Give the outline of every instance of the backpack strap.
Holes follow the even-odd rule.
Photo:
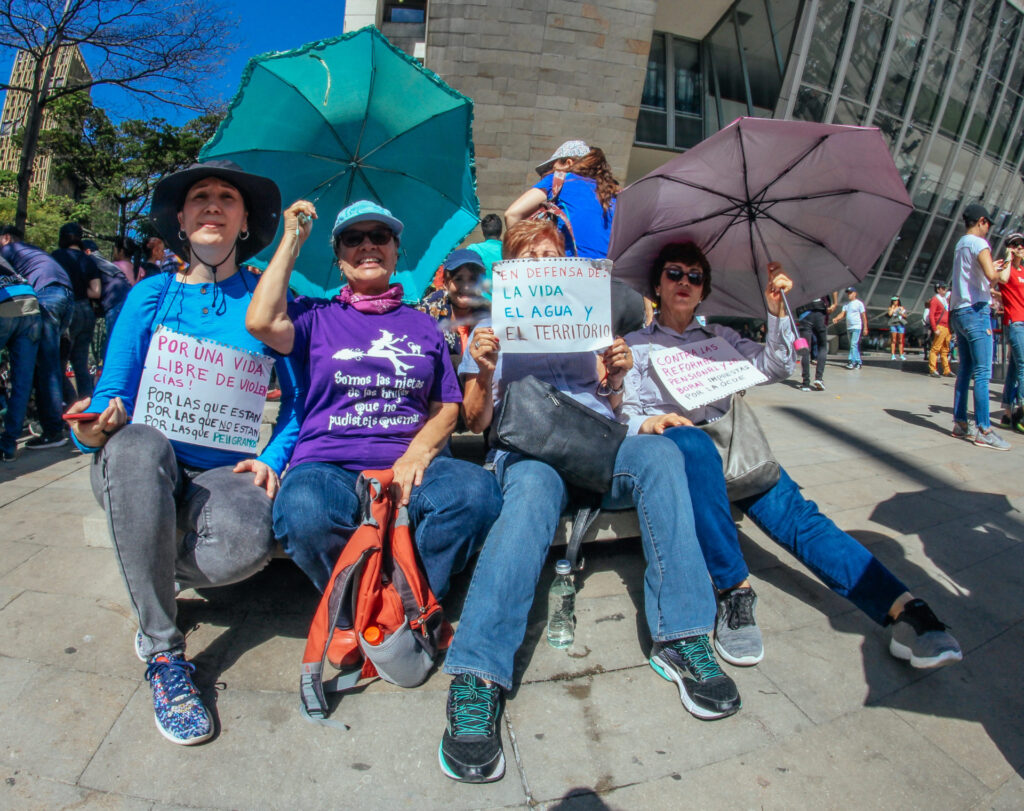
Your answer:
[[[548,200],[558,205],[560,193],[565,181],[566,175],[565,171],[557,171],[553,173],[552,187],[548,196]]]

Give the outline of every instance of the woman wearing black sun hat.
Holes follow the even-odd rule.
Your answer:
[[[140,625],[134,642],[137,655],[147,663],[146,679],[152,683],[156,726],[168,740],[185,745],[203,742],[213,734],[213,722],[191,679],[194,666],[184,658],[184,634],[177,628],[175,595],[178,589],[224,585],[247,578],[263,567],[272,552],[272,500],[299,431],[294,405],[299,399],[292,366],[246,332],[243,319],[258,278],[239,264],[269,245],[276,231],[281,209],[279,188],[271,180],[245,172],[229,161],[211,161],[168,175],[156,186],[150,215],[165,243],[187,262],[185,270],[144,279],[131,289],[111,337],[101,379],[92,398],[77,402],[69,411],[75,441],[84,452],[94,454],[91,477],[94,492],[105,510],[115,553]],[[270,367],[275,367],[283,390],[279,420],[269,443],[261,454],[254,453]],[[246,415],[232,421],[233,427],[207,431],[211,414],[235,412]],[[243,385],[239,367],[251,371]]]

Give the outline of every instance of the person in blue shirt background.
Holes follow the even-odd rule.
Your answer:
[[[40,305],[42,325],[38,348],[35,384],[36,403],[43,434],[27,441],[24,447],[34,450],[60,446],[66,443],[61,415],[63,408],[63,370],[60,357],[60,338],[70,323],[74,301],[71,281],[62,266],[42,249],[23,242],[23,233],[13,225],[6,225],[0,233],[0,254],[23,277],[32,285]]]
[[[190,261],[184,271],[148,277],[132,287],[113,330],[102,376],[92,397],[76,402],[68,412],[98,414],[94,421],[72,421],[73,438],[84,452],[95,454],[91,475],[93,490],[105,510],[116,555],[140,625],[135,641],[136,654],[147,663],[146,678],[151,682],[157,726],[165,737],[178,744],[198,744],[213,735],[213,722],[190,677],[195,666],[185,659],[184,638],[176,623],[176,589],[226,585],[247,578],[265,565],[273,548],[272,501],[298,435],[297,403],[302,401],[290,361],[274,354],[245,330],[245,314],[258,278],[238,265],[272,241],[280,215],[280,192],[272,180],[243,172],[231,161],[210,161],[164,177],[155,188],[151,216],[166,243]],[[165,330],[272,358],[282,387],[281,411],[270,442],[260,454],[169,439],[153,425],[129,421],[140,395],[139,387],[150,344]],[[187,420],[196,407],[184,404],[172,420]]]
[[[561,220],[557,225],[565,241],[567,255],[598,259],[607,257],[617,195],[622,188],[614,176],[602,150],[581,140],[571,140],[562,143],[547,160],[535,167],[542,179],[521,195],[505,212],[506,228],[510,229],[520,221],[534,216],[546,202],[556,203],[568,220],[570,228]],[[611,291],[614,335],[623,335],[640,327],[651,318],[652,311],[641,295],[617,279],[613,279]]]

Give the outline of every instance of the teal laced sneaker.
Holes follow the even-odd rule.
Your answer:
[[[652,668],[661,676],[667,680],[675,682],[679,689],[682,703],[691,714],[703,720],[712,720],[732,715],[740,709],[741,703],[737,688],[733,680],[723,673],[714,654],[707,634],[658,645],[649,662]]]
[[[462,782],[481,783],[497,781],[503,777],[505,769],[499,723],[502,707],[502,688],[496,684],[489,684],[472,674],[458,674],[449,688],[447,703],[448,723],[438,750],[439,765],[446,776]]]
[[[145,678],[151,683],[156,725],[164,737],[176,744],[191,745],[201,743],[209,739],[213,733],[212,717],[202,701],[191,678],[196,666],[186,660],[182,649],[159,653],[149,658]]]

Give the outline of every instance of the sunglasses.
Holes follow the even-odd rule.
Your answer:
[[[1024,248],[1024,243],[1018,242],[1013,242],[1008,245],[1009,248],[1016,249]]]
[[[382,228],[368,231],[357,230],[355,229],[343,231],[338,237],[338,241],[347,248],[354,248],[362,244],[365,238],[368,238],[373,245],[380,246],[384,245],[391,241],[394,235],[392,229]]]
[[[677,283],[685,277],[692,286],[699,286],[703,285],[704,277],[704,272],[701,270],[686,270],[679,268],[665,268],[663,272],[666,277],[671,281]]]

